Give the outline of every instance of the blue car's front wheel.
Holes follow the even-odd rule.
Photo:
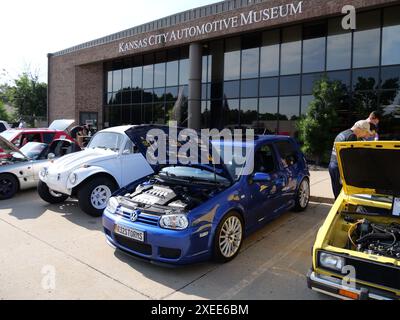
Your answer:
[[[235,258],[238,254],[240,250],[243,240],[243,221],[241,216],[236,212],[231,212],[225,216],[220,223],[216,231],[214,242],[214,256],[217,261],[222,262],[226,262],[230,261]]]

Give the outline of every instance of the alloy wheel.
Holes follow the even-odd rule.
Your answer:
[[[224,223],[221,229],[219,239],[219,246],[221,253],[225,258],[229,258],[235,255],[239,249],[242,241],[242,224],[239,218],[235,216],[230,216]]]
[[[303,180],[300,186],[299,191],[299,203],[302,208],[305,208],[307,205],[309,201],[310,195],[310,189],[309,184],[307,180]]]

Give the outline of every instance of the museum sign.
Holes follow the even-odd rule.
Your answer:
[[[245,26],[283,18],[290,16],[294,16],[303,13],[303,1],[299,1],[292,3],[263,9],[258,11],[253,10],[226,18],[179,29],[168,32],[153,34],[147,37],[141,39],[129,41],[124,41],[119,43],[119,53],[124,53],[140,49],[148,48],[157,45],[171,43],[177,41],[193,39],[202,36],[219,32],[228,31],[237,28]]]

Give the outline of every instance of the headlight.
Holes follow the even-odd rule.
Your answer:
[[[71,173],[69,176],[69,182],[73,185],[77,182],[77,178],[78,178],[76,173]]]
[[[161,217],[159,223],[162,228],[180,230],[186,229],[188,227],[189,223],[187,218],[186,215],[182,214],[168,214]]]
[[[341,272],[345,264],[345,259],[342,257],[337,256],[332,254],[326,253],[325,254],[324,252],[320,254],[319,259],[319,264],[323,267],[339,271]]]
[[[108,202],[107,205],[107,210],[113,213],[115,213],[119,205],[119,202],[117,198],[115,197],[111,197]]]

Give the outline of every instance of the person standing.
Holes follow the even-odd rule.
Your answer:
[[[381,115],[379,112],[375,111],[373,111],[366,120],[367,121],[371,124],[371,127],[372,132],[371,136],[365,138],[366,141],[377,141],[379,140],[378,127],[381,120]],[[373,131],[372,129],[373,127],[374,129]]]
[[[21,118],[19,122],[18,128],[20,129],[25,128],[26,128],[26,124],[24,120]]]
[[[334,142],[344,142],[355,141],[369,137],[373,134],[370,129],[370,123],[366,120],[362,120],[355,123],[352,128],[339,133]],[[340,194],[342,187],[340,179],[340,175],[335,145],[334,144],[332,151],[329,167],[329,172],[331,179],[332,189],[336,200]]]

